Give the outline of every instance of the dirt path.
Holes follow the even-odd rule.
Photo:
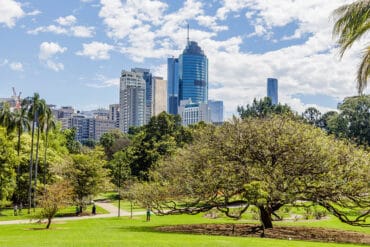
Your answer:
[[[53,222],[62,221],[80,220],[89,219],[102,218],[106,218],[117,217],[118,215],[118,208],[110,203],[104,202],[96,202],[96,205],[104,209],[110,213],[106,214],[101,214],[84,216],[62,217],[58,217],[53,219]],[[0,225],[4,225],[21,224],[35,223],[39,221],[36,219],[24,219],[22,220],[0,221]],[[120,212],[120,216],[130,216],[130,212],[121,209]],[[143,215],[146,213],[144,212],[134,212],[133,214],[134,216],[139,215]]]

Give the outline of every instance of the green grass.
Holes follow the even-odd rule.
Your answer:
[[[131,208],[130,202],[128,201],[122,201],[121,199],[121,209],[126,211],[129,212],[130,212]],[[134,203],[132,204],[133,206],[133,212],[145,212],[146,210],[146,209],[141,207],[138,205]],[[118,207],[118,200],[114,201],[112,201],[112,204],[117,207]]]
[[[34,213],[33,209],[32,208],[30,214],[27,213],[28,209],[23,209],[20,215],[14,216],[14,212],[13,209],[7,209],[1,210],[0,215],[0,221],[19,220],[30,219],[35,217],[35,214],[41,210],[40,208],[36,208]],[[76,211],[75,206],[71,206],[61,210],[57,213],[56,217],[70,216],[74,216]],[[96,206],[97,212],[97,214],[105,214],[109,213],[109,212],[102,208],[98,206]],[[85,211],[85,212],[90,213],[91,213],[92,209],[92,205],[88,205]]]
[[[33,230],[43,228],[44,225],[31,224],[23,225],[14,225],[0,226],[0,246],[8,247],[19,246],[76,246],[80,247],[93,246],[107,246],[111,247],[118,246],[193,246],[210,246],[214,247],[221,246],[256,246],[263,247],[267,246],[286,247],[294,247],[298,246],[309,247],[332,247],[336,246],[341,247],[363,246],[364,245],[343,244],[310,242],[254,238],[234,237],[213,236],[170,233],[163,233],[155,231],[154,226],[182,224],[213,223],[236,222],[230,219],[221,218],[217,219],[208,219],[199,215],[193,216],[181,215],[179,216],[153,216],[151,222],[145,222],[144,216],[136,217],[132,220],[126,217],[119,218],[99,219],[93,219],[76,221],[56,222],[51,225],[52,230]],[[370,234],[370,228],[363,228],[347,226],[335,220],[330,219],[325,221],[304,225],[315,226],[323,226],[333,228],[362,231]],[[298,225],[295,223],[290,223],[290,225]]]

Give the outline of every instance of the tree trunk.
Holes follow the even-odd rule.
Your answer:
[[[28,209],[28,214],[30,214],[31,207],[32,201],[32,179],[33,171],[32,173],[33,167],[33,150],[34,136],[35,118],[34,116],[34,119],[32,123],[31,144],[30,158],[29,173],[29,183],[28,200],[28,204],[29,202]]]
[[[48,222],[46,228],[46,229],[50,229],[49,228],[51,224],[51,220],[53,219],[49,218],[48,217]]]
[[[271,216],[271,212],[269,212],[269,210],[262,206],[257,207],[259,208],[260,212],[260,218],[264,228],[267,229],[269,228],[273,228]]]
[[[44,167],[43,178],[44,190],[46,190],[46,174],[47,166],[46,168],[47,164],[47,157],[46,159],[47,155],[48,141],[48,129],[46,129],[46,131],[45,135],[46,135],[45,139],[45,143],[44,158]]]
[[[38,125],[37,136],[36,146],[35,163],[34,180],[34,188],[33,203],[34,207],[36,207],[36,203],[37,189],[37,180],[38,172],[39,154],[39,149],[40,131],[40,125],[39,127]],[[39,125],[39,123],[37,124]]]

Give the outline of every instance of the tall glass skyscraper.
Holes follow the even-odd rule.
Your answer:
[[[185,49],[178,59],[179,75],[179,101],[183,100],[187,100],[191,99],[192,102],[197,103],[204,102],[205,104],[208,100],[208,60],[203,51],[198,45],[197,42],[190,41]]]
[[[167,63],[167,83],[168,81],[167,88],[167,109],[168,113],[173,114],[177,114],[178,112],[179,100],[179,68],[178,59],[176,58],[168,58]]]
[[[220,124],[223,123],[224,119],[224,115],[223,114],[224,110],[223,101],[217,100],[209,100],[208,103],[211,113],[211,122],[216,124]]]
[[[267,97],[269,97],[274,105],[278,104],[278,80],[274,78],[268,78],[267,81]]]

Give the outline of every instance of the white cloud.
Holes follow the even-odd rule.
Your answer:
[[[114,87],[118,87],[120,83],[120,82],[119,78],[107,78],[106,76],[99,74],[98,74],[95,79],[96,83],[87,83],[86,86],[94,88],[101,88]]]
[[[77,18],[71,15],[64,17],[60,17],[54,21],[60,25],[54,25],[54,24],[46,26],[41,26],[36,28],[32,30],[28,30],[27,33],[30,34],[36,35],[40,33],[50,32],[56,34],[61,34],[70,36],[86,38],[93,37],[95,33],[95,28],[90,26],[87,26],[75,25],[77,21]]]
[[[83,49],[82,51],[78,51],[76,54],[80,56],[86,56],[93,60],[106,60],[110,58],[110,56],[109,52],[115,48],[111,45],[104,43],[94,41],[94,42],[89,43],[87,44],[83,44]]]
[[[1,62],[0,63],[0,67],[7,65],[9,62],[7,59],[5,59]]]
[[[27,13],[27,16],[34,16],[38,15],[42,13],[40,10],[34,10],[32,11]]]
[[[49,68],[57,72],[64,69],[64,65],[62,63],[55,61],[55,55],[64,53],[67,49],[66,47],[61,47],[58,43],[50,42],[43,42],[40,46],[39,57],[40,61],[41,61]]]
[[[0,0],[0,24],[4,24],[8,27],[11,28],[15,26],[15,21],[16,23],[17,19],[22,18],[25,14],[21,7],[21,5],[19,2],[12,0]]]
[[[23,64],[19,62],[13,62],[9,64],[9,67],[14,71],[23,71]]]
[[[70,26],[75,24],[77,20],[77,18],[72,15],[68,15],[70,16],[60,17],[59,18],[55,20],[59,25],[66,26]]]

